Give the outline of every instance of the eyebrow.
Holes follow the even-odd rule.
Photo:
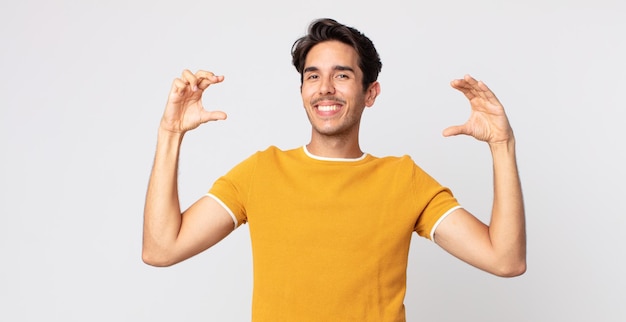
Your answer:
[[[349,71],[354,73],[354,69],[348,66],[345,66],[337,65],[333,67],[334,72],[335,71]],[[304,69],[303,73],[318,71],[319,71],[319,68],[314,66],[311,66]]]

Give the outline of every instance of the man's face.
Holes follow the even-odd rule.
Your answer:
[[[303,104],[313,128],[314,134],[321,134],[327,136],[357,135],[361,116],[365,106],[372,106],[375,97],[370,90],[364,92],[362,86],[362,72],[358,65],[358,56],[355,50],[351,47],[338,41],[327,41],[316,45],[310,50],[306,58],[303,74],[303,81],[301,89]],[[369,87],[378,86],[377,82]]]

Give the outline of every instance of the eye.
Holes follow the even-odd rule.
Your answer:
[[[345,74],[338,74],[336,77],[340,79],[348,79],[350,78],[349,75]]]
[[[316,74],[310,74],[305,78],[308,80],[314,80],[319,78],[320,77]]]

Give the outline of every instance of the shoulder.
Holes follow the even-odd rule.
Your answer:
[[[286,156],[293,156],[301,153],[301,148],[294,148],[285,150],[278,147],[272,145],[263,150],[260,150],[252,155],[261,159],[272,158],[278,158]]]
[[[301,148],[299,149],[297,148],[284,150],[272,145],[273,146],[269,146],[263,150],[259,150],[251,155],[244,163],[253,164],[257,166],[276,166],[287,162],[291,162],[303,159],[303,153]]]
[[[400,156],[390,156],[378,157],[372,156],[373,161],[381,165],[392,166],[404,168],[411,168],[418,167],[412,157],[408,155],[404,155]]]
[[[398,156],[373,157],[372,165],[376,168],[377,171],[385,172],[405,177],[408,180],[415,180],[419,181],[430,177],[429,173],[425,171],[422,167],[420,167],[410,155],[402,155]]]

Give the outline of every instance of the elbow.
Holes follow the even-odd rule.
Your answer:
[[[165,262],[164,261],[160,261],[150,256],[148,256],[144,254],[142,254],[142,261],[146,264],[150,266],[157,267],[167,267],[172,265],[169,265]]]
[[[508,278],[520,276],[526,272],[527,268],[526,259],[520,260],[513,263],[509,263],[502,265],[491,273],[495,275],[501,277]]]
[[[142,251],[142,260],[145,264],[156,267],[168,267],[173,265],[177,262],[166,256],[165,256],[163,252],[160,252],[148,249],[144,247]]]

